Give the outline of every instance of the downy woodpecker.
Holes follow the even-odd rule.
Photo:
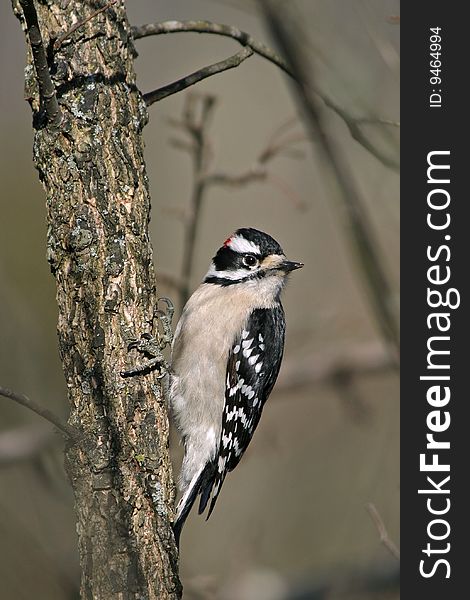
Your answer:
[[[177,542],[186,518],[198,495],[200,494],[199,513],[204,512],[210,500],[208,517],[212,512],[227,473],[237,466],[251,439],[260,419],[263,407],[276,381],[283,354],[285,331],[285,319],[280,297],[288,273],[303,266],[302,263],[288,261],[281,247],[271,236],[252,228],[241,228],[226,240],[213,259],[203,282],[188,300],[176,329],[173,341],[170,375],[170,402],[175,422],[184,443],[184,456],[179,482],[182,494],[173,526]]]

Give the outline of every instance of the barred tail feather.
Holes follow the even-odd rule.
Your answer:
[[[208,520],[211,515],[213,511],[221,489],[223,483],[225,478],[226,472],[214,474],[210,487],[206,496],[204,507],[203,509],[199,511],[200,515],[205,508],[209,499],[210,495],[212,495],[211,501],[207,515],[206,520]],[[202,497],[201,499],[201,505],[202,503]]]
[[[210,498],[211,501],[206,520],[208,520],[213,510],[223,482],[225,477],[225,473],[222,474],[218,472],[215,462],[211,463],[211,470],[208,470],[205,480],[201,486],[201,496],[198,513],[201,514],[205,511]]]
[[[206,484],[201,491],[201,496],[198,510],[198,514],[202,514],[205,510],[210,497],[214,482],[213,476]]]
[[[177,508],[177,514],[172,526],[177,546],[179,547],[179,542],[182,529],[192,507],[198,495],[201,494],[201,501],[199,509],[199,515],[201,512],[201,506],[205,497],[204,508],[207,503],[214,480],[215,472],[215,466],[213,462],[209,462],[196,473],[186,491],[179,502]]]

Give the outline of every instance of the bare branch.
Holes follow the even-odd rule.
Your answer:
[[[275,390],[280,391],[298,388],[303,386],[320,384],[337,381],[339,377],[349,377],[379,373],[394,369],[395,364],[382,344],[374,342],[375,343],[354,344],[350,346],[341,345],[341,347],[319,352],[303,353],[302,357],[297,357],[293,360],[288,360],[284,362]]]
[[[267,179],[267,170],[263,167],[255,166],[242,173],[233,174],[218,172],[212,173],[206,176],[204,180],[207,185],[221,185],[233,187],[242,186],[254,182]]]
[[[265,166],[256,164],[246,171],[238,174],[234,174],[218,172],[208,175],[205,179],[206,185],[220,185],[228,187],[242,187],[260,181],[266,181],[270,183],[280,191],[292,204],[295,208],[302,211],[306,210],[307,206],[293,188],[288,185],[285,181],[278,176],[270,172]]]
[[[227,70],[237,67],[246,59],[253,55],[253,50],[246,48],[236,54],[226,59],[203,68],[172,83],[145,94],[143,96],[145,101],[148,106],[169,96],[185,89],[207,78]]]
[[[66,435],[70,439],[71,439],[77,442],[80,436],[77,430],[66,423],[51,411],[48,409],[41,406],[24,394],[17,393],[7,388],[0,387],[0,396],[10,399],[34,412],[51,423]]]
[[[183,123],[187,133],[191,136],[194,147],[193,155],[194,173],[194,184],[188,216],[185,225],[185,235],[182,270],[182,287],[180,291],[181,304],[183,307],[190,295],[190,277],[193,263],[194,251],[202,206],[206,188],[205,177],[211,155],[211,150],[207,132],[215,107],[215,96],[208,95],[200,97],[200,115],[197,119],[195,102],[198,96],[190,96],[185,103],[183,118]]]
[[[366,504],[366,509],[371,517],[379,533],[381,542],[397,560],[400,560],[400,552],[396,545],[390,538],[384,523],[377,509],[373,503]]]
[[[134,39],[138,39],[153,35],[157,35],[182,32],[192,32],[209,34],[213,34],[230,38],[235,40],[245,47],[250,48],[253,52],[275,64],[287,74],[293,77],[293,75],[286,62],[270,48],[264,44],[254,39],[251,35],[232,26],[205,21],[174,21],[169,21],[132,27],[131,31]]]
[[[348,164],[332,139],[331,134],[325,126],[323,117],[317,106],[318,102],[314,92],[314,81],[311,65],[306,61],[303,49],[298,42],[301,32],[299,23],[292,23],[285,4],[273,4],[266,0],[260,0],[268,25],[274,38],[278,43],[295,71],[297,84],[296,97],[304,112],[311,138],[321,150],[327,167],[330,171],[332,181],[336,182],[336,193],[332,197],[338,199],[339,208],[346,217],[345,226],[351,246],[360,269],[380,331],[397,364],[399,360],[399,328],[391,305],[392,291],[385,269],[379,257],[379,249],[368,214]]]
[[[111,0],[107,4],[91,13],[88,17],[81,20],[76,23],[67,31],[56,39],[53,47],[56,52],[66,40],[77,30],[101,13],[105,11],[113,5],[116,4],[117,0]]]
[[[308,139],[305,134],[294,134],[283,139],[276,143],[274,138],[269,142],[264,149],[258,157],[258,161],[260,164],[264,164],[276,156],[284,153],[292,145],[299,142],[304,142]]]
[[[298,122],[295,120],[290,119],[286,123],[277,128],[270,137],[265,147],[261,150],[252,166],[245,171],[237,174],[226,173],[222,172],[216,172],[206,175],[204,180],[206,185],[223,185],[229,187],[239,187],[259,181],[267,181],[279,189],[284,196],[299,210],[306,210],[306,205],[295,191],[284,181],[277,175],[269,171],[267,167],[268,163],[278,156],[283,155],[289,156],[289,152],[293,152],[292,145],[305,141],[308,138],[303,134],[292,134],[286,135],[286,130],[290,128]],[[295,154],[290,157],[297,158]]]
[[[358,424],[367,422],[371,415],[370,406],[364,401],[360,389],[355,385],[357,378],[395,371],[395,362],[382,343],[377,342],[346,345],[342,344],[329,349],[324,348],[320,351],[310,352],[303,352],[298,356],[284,362],[273,396],[273,401],[283,401],[286,397],[284,393],[317,385],[329,385],[334,389],[348,417]]]
[[[20,0],[26,24],[27,33],[29,37],[39,90],[40,102],[43,108],[48,122],[52,127],[57,128],[61,125],[62,116],[56,95],[55,87],[51,79],[45,50],[40,30],[36,11],[33,0]]]
[[[398,121],[388,119],[372,117],[361,117],[356,119],[357,124],[384,125],[390,126],[396,128],[400,128],[400,122]]]
[[[399,169],[400,165],[399,161],[394,157],[385,153],[375,145],[371,141],[364,132],[361,127],[362,124],[390,125],[396,127],[400,127],[399,122],[379,118],[353,117],[343,108],[326,95],[317,93],[325,104],[328,107],[336,113],[345,123],[350,133],[351,137],[355,140],[380,161],[384,165],[395,170]]]
[[[169,21],[132,27],[132,33],[135,40],[149,36],[183,32],[192,32],[217,35],[227,37],[237,41],[243,46],[250,49],[256,54],[270,61],[295,80],[296,74],[288,63],[269,47],[253,38],[250,34],[230,25],[220,24],[207,21],[174,21]],[[345,123],[352,137],[378,160],[387,167],[394,169],[399,169],[399,163],[393,156],[389,156],[373,144],[361,129],[361,123],[372,122],[379,124],[393,124],[385,119],[371,119],[363,118],[352,115],[328,96],[317,89],[312,91],[323,101],[325,105],[336,113]],[[180,91],[176,89],[172,93]]]
[[[385,373],[394,373],[396,364],[382,343],[378,342],[369,343],[353,344],[346,346],[342,343],[339,347],[313,352],[303,351],[301,355],[285,361],[279,375],[273,395],[273,401],[278,402],[287,399],[284,393],[318,385],[329,385],[334,389],[348,418],[358,424],[368,423],[372,413],[371,408],[362,396],[360,388],[355,385],[357,378]]]

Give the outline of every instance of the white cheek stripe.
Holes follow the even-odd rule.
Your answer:
[[[216,277],[221,279],[236,280],[244,278],[248,276],[254,272],[247,269],[238,269],[233,271],[227,270],[222,271],[218,271],[213,263],[211,263],[210,267],[205,277]]]
[[[234,235],[230,240],[228,246],[233,250],[237,252],[244,253],[252,253],[261,254],[260,247],[256,244],[240,236]]]

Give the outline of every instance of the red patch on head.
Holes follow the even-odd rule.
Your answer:
[[[223,244],[224,247],[230,246],[229,245],[232,239],[232,237],[228,237],[230,238],[227,238]]]

